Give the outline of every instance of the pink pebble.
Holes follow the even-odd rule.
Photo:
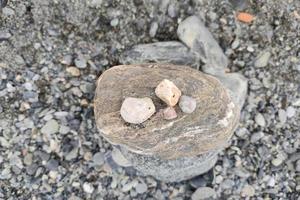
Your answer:
[[[171,120],[177,118],[177,114],[174,108],[172,107],[168,107],[163,110],[163,115],[164,119],[169,120]]]

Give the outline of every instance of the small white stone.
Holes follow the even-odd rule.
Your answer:
[[[196,108],[196,100],[194,98],[184,95],[182,95],[179,101],[179,106],[184,113],[188,113],[189,114],[193,112]]]
[[[272,160],[272,164],[276,167],[282,164],[283,160],[279,158],[276,158]]]
[[[287,118],[287,116],[285,110],[281,109],[278,111],[278,115],[280,123],[283,124],[286,122]]]
[[[71,74],[71,75],[75,77],[80,76],[80,70],[75,67],[68,67],[66,71]]]
[[[177,114],[174,108],[172,107],[168,107],[163,110],[163,115],[164,119],[169,120],[171,120],[177,118]]]
[[[128,167],[133,165],[123,156],[123,155],[118,149],[114,148],[111,155],[112,155],[112,159],[119,165],[123,167]]]
[[[90,194],[93,193],[94,189],[94,187],[89,183],[85,182],[83,185],[83,189],[86,193]]]
[[[292,118],[295,114],[296,112],[294,108],[295,107],[289,106],[286,111],[286,114],[288,118]]]
[[[118,25],[119,23],[119,22],[118,18],[113,19],[110,23],[110,25],[114,27]]]
[[[179,99],[181,95],[181,92],[173,82],[169,80],[165,79],[159,83],[155,90],[155,92],[156,96],[166,103],[167,105],[171,106],[175,106],[178,102]]]
[[[150,118],[155,112],[155,107],[151,99],[147,97],[143,98],[139,98],[127,97],[122,104],[120,112],[122,117],[125,121],[129,123],[138,124],[143,122]]]
[[[266,122],[264,116],[260,113],[258,113],[255,117],[255,122],[259,125],[263,127],[266,126]]]

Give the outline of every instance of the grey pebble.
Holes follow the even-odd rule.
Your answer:
[[[34,175],[35,174],[38,167],[38,165],[34,163],[26,167],[26,171],[28,175]]]
[[[289,106],[286,111],[286,114],[288,118],[290,118],[294,117],[294,116],[296,112],[297,111],[293,108],[295,107]]]
[[[42,127],[41,132],[44,134],[49,134],[49,135],[57,133],[59,130],[59,125],[57,121],[53,119],[51,120],[50,120]]]
[[[93,193],[94,189],[93,185],[87,182],[86,181],[83,185],[83,188],[84,192],[88,193],[89,194]]]
[[[113,161],[119,165],[123,167],[130,167],[132,165],[123,155],[117,148],[114,148],[111,154]]]
[[[296,171],[299,172],[300,172],[300,160],[297,160],[296,165]]]
[[[11,177],[11,172],[10,168],[4,168],[1,172],[0,176],[0,180],[10,179]]]
[[[104,164],[104,156],[102,152],[100,152],[96,153],[93,157],[93,164],[97,166],[100,166]]]
[[[28,153],[24,158],[24,164],[28,166],[32,164],[33,159],[33,155],[30,153]]]
[[[223,181],[220,186],[224,189],[229,189],[233,188],[233,187],[235,184],[233,180],[227,179]]]
[[[285,110],[281,109],[278,111],[278,115],[280,123],[282,124],[286,123],[287,117]]]
[[[142,183],[138,183],[135,187],[137,193],[140,194],[141,194],[145,193],[148,189],[147,183],[146,185],[143,181]]]
[[[271,56],[271,53],[269,51],[265,51],[265,52],[260,53],[256,59],[255,64],[254,62],[255,67],[259,68],[267,66],[268,63]]]
[[[158,23],[156,22],[152,22],[150,28],[149,33],[150,37],[155,37],[156,33],[158,29]]]
[[[75,66],[80,69],[83,69],[87,67],[87,60],[83,57],[85,56],[80,55],[75,59],[74,63],[75,61]]]
[[[55,159],[51,159],[47,162],[46,167],[49,171],[52,171],[57,170],[58,166],[59,166],[59,162]]]
[[[62,64],[67,65],[71,65],[72,63],[72,56],[70,55],[65,55],[60,61]]]
[[[255,115],[255,122],[260,126],[265,127],[266,126],[266,122],[264,116],[260,113],[259,113]]]
[[[182,112],[189,114],[193,112],[196,108],[197,102],[196,104],[196,100],[192,97],[186,96],[187,95],[183,95],[180,97],[179,104],[180,109],[181,107]]]
[[[10,38],[12,35],[7,31],[0,31],[0,42],[2,40],[6,40]]]
[[[111,20],[110,24],[112,27],[116,27],[119,23],[119,22],[118,18],[114,18],[116,19]]]
[[[91,83],[86,82],[82,84],[81,83],[80,88],[83,93],[93,93],[95,89],[95,85]]]
[[[170,3],[168,7],[168,14],[171,18],[175,18],[177,15],[177,8],[175,3]]]
[[[201,187],[199,188],[192,194],[191,199],[194,200],[204,200],[209,198],[213,198],[216,197],[216,193],[214,189],[209,187]]]
[[[259,132],[253,133],[250,140],[252,142],[250,143],[255,143],[260,140],[260,139],[264,137],[264,133],[260,131]]]

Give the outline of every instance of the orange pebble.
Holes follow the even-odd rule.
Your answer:
[[[248,13],[244,12],[239,12],[237,15],[237,19],[242,22],[246,23],[250,23],[254,20],[254,16]]]

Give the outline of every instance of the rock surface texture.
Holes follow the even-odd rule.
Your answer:
[[[104,72],[97,82],[97,86],[95,100],[95,114],[98,127],[102,135],[106,138],[113,144],[120,145],[135,153],[143,155],[151,155],[167,160],[194,156],[223,148],[226,145],[238,123],[239,119],[239,109],[231,99],[227,91],[216,78],[186,66],[182,66],[157,64],[141,64],[139,65],[123,65],[114,67]],[[119,112],[123,98],[130,95],[137,97],[142,96],[151,98],[156,108],[161,109],[166,105],[155,95],[154,90],[159,83],[165,79],[174,80],[174,82],[181,90],[183,94],[193,94],[198,105],[197,109],[192,113],[187,115],[182,112],[178,112],[178,117],[174,120],[168,122],[155,115],[145,122],[138,129],[136,126],[126,124],[122,119]]]

